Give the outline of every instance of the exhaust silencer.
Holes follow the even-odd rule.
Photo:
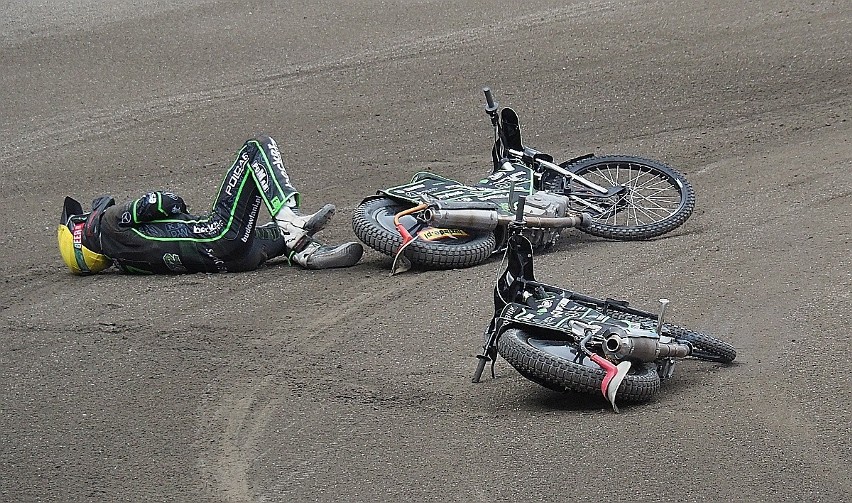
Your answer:
[[[431,206],[422,212],[424,219],[432,227],[454,227],[488,231],[495,229],[499,225],[508,225],[514,217],[500,216],[496,210],[480,209],[447,209],[439,207]],[[571,216],[555,217],[523,216],[527,226],[531,228],[561,228],[580,227],[586,225],[591,221],[591,217],[586,214],[580,214]]]
[[[496,228],[499,222],[499,216],[496,210],[480,209],[446,209],[438,207],[430,207],[424,210],[423,216],[429,225],[434,227],[451,228],[460,228],[490,231]]]
[[[660,358],[683,358],[691,354],[692,350],[690,345],[673,342],[671,343],[661,343],[657,339],[641,337],[623,337],[616,334],[613,334],[604,341],[604,349],[606,353],[619,359],[629,359],[647,362],[654,361]]]

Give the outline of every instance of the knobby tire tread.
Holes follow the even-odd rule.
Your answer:
[[[456,244],[432,243],[418,240],[407,247],[404,253],[414,266],[426,269],[450,269],[471,267],[485,261],[492,253],[496,246],[496,236],[492,233],[479,233],[472,242]],[[394,211],[400,211],[405,208],[404,204],[388,198],[375,198],[363,202],[355,209],[352,219],[353,231],[360,240],[373,249],[393,258],[403,241],[398,232],[388,230],[377,221],[373,215],[383,207],[398,208]]]
[[[550,354],[529,344],[530,334],[519,328],[509,328],[498,337],[498,352],[504,359],[524,376],[533,381],[555,391],[566,392],[577,392],[601,396],[601,385],[606,372],[602,369],[589,367],[573,361]],[[617,401],[622,402],[644,402],[650,400],[660,391],[660,378],[654,363],[636,364],[622,382],[617,394]]]

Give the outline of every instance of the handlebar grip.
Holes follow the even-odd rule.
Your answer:
[[[490,113],[496,111],[498,107],[498,103],[494,100],[491,89],[488,87],[483,87],[483,91],[485,95],[486,103],[486,111]]]
[[[518,200],[515,217],[515,222],[521,224],[524,222],[524,212],[526,196],[519,196]]]
[[[487,357],[480,355],[478,355],[479,360],[477,364],[477,367],[471,380],[474,383],[479,383],[487,361]]]

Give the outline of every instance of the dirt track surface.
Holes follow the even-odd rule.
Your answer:
[[[849,377],[852,204],[852,7],[849,2],[527,1],[520,12],[490,0],[403,2],[311,1],[308,7],[229,1],[143,2],[10,2],[0,33],[0,124],[2,272],[0,307],[0,501],[597,501],[603,494],[620,501],[847,501],[852,498]],[[490,127],[481,105],[483,84],[493,87],[500,102],[520,112],[527,143],[562,159],[585,152],[634,154],[664,160],[685,172],[699,195],[696,213],[681,229],[653,242],[614,243],[570,232],[554,251],[536,257],[537,277],[548,282],[653,308],[659,297],[671,298],[670,320],[720,337],[737,346],[738,358],[732,366],[684,361],[656,401],[611,412],[603,402],[555,394],[524,379],[501,359],[496,379],[470,383],[499,260],[472,269],[387,276],[390,260],[372,250],[352,269],[310,272],[275,264],[249,274],[134,277],[111,273],[83,279],[65,273],[53,237],[64,195],[87,201],[105,192],[124,200],[155,188],[177,191],[199,211],[208,206],[237,147],[262,130],[277,138],[308,210],[333,200],[340,211],[323,236],[330,241],[353,239],[349,217],[359,200],[424,168],[472,183],[488,170]]]

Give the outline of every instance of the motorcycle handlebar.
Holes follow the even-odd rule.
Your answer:
[[[491,89],[488,87],[484,87],[483,91],[485,95],[486,103],[486,111],[489,113],[495,112],[498,108],[498,103],[494,100]]]

